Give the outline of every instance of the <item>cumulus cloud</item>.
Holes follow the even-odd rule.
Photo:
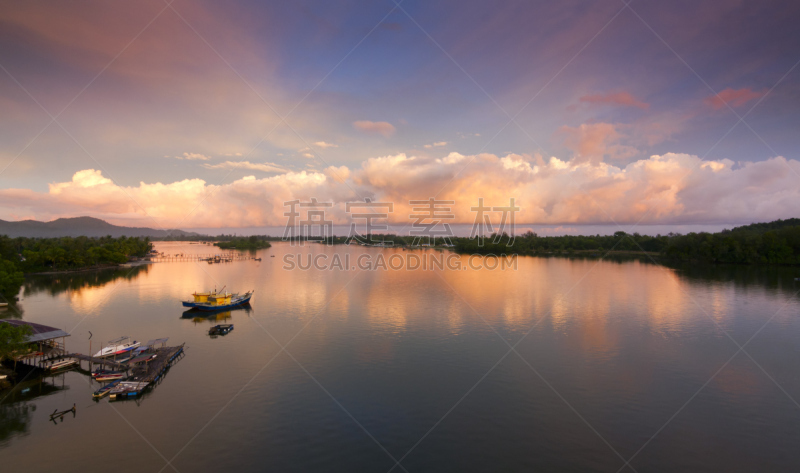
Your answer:
[[[206,161],[211,159],[210,157],[202,154],[196,153],[184,152],[182,156],[176,156],[174,157],[178,159],[193,160],[199,160]]]
[[[445,141],[441,141],[439,142],[435,142],[431,144],[428,144],[424,145],[424,148],[430,149],[431,148],[438,147],[442,147],[447,145],[449,143]]]
[[[385,121],[377,122],[364,120],[352,122],[355,129],[366,133],[383,135],[385,137],[391,136],[396,130],[393,125]]]
[[[339,146],[338,145],[325,142],[326,141],[318,141],[313,144],[316,146],[324,149],[329,148],[336,148]]]
[[[225,161],[225,162],[213,165],[209,164],[203,164],[203,167],[210,169],[238,169],[255,170],[265,172],[272,172],[283,173],[289,171],[285,168],[275,163],[252,163],[248,161],[241,161],[237,162],[231,161]]]
[[[762,97],[767,91],[754,91],[750,88],[735,89],[727,88],[716,95],[706,98],[704,103],[715,110],[719,110],[727,105],[733,107],[740,107],[752,100]]]
[[[627,92],[619,92],[615,93],[588,95],[579,98],[579,102],[587,103],[591,105],[604,105],[630,107],[635,107],[646,111],[649,107],[649,104],[637,99]]]
[[[442,200],[454,200],[455,223],[472,223],[475,215],[469,209],[482,197],[488,205],[504,205],[513,197],[521,208],[516,220],[520,223],[556,224],[635,223],[644,217],[643,223],[679,224],[694,223],[745,223],[797,216],[800,205],[800,187],[796,185],[800,162],[778,157],[759,162],[735,163],[729,160],[702,161],[696,156],[670,153],[633,161],[627,165],[511,154],[501,157],[490,154],[471,156],[453,153],[437,158],[419,157],[402,154],[370,158],[354,169],[343,166],[318,171],[288,172],[265,178],[247,177],[222,185],[211,185],[200,179],[187,179],[170,183],[140,183],[136,186],[120,186],[93,169],[76,172],[71,181],[50,184],[48,192],[14,189],[0,190],[0,215],[34,215],[40,219],[90,214],[113,221],[171,228],[285,225],[283,201],[315,199],[334,203],[329,216],[335,223],[347,223],[344,202],[367,198],[395,203],[393,221],[406,224],[411,211],[408,201],[435,197]],[[203,205],[192,213],[201,201]]]
[[[624,160],[632,157],[639,151],[635,148],[620,143],[624,135],[618,131],[617,126],[613,124],[600,122],[601,123],[583,124],[577,127],[562,126],[557,133],[563,137],[564,145],[575,153],[575,161],[580,162],[589,162],[598,163],[607,158],[614,160]]]

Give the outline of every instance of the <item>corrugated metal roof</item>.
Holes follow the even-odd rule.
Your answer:
[[[145,344],[142,346],[147,347],[152,347],[158,344],[162,344],[167,342],[169,338],[158,338],[160,339],[150,340]]]
[[[33,334],[28,337],[28,342],[37,342],[70,336],[70,334],[58,328],[46,326],[41,324],[19,320],[13,320],[5,319],[0,321],[16,326],[28,325],[33,330]]]

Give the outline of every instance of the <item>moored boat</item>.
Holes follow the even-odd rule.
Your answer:
[[[183,306],[204,311],[212,311],[225,310],[248,304],[255,290],[252,290],[243,294],[236,293],[220,292],[212,291],[214,292],[193,293],[193,299],[181,302]]]
[[[97,375],[94,379],[98,381],[120,380],[125,377],[125,373],[118,371],[110,371],[105,373]]]
[[[104,375],[117,372],[115,370],[101,369],[97,369],[91,372],[91,376],[94,378]]]
[[[232,331],[234,327],[233,324],[219,324],[214,326],[209,329],[209,335],[224,335]]]
[[[130,351],[140,346],[140,343],[136,341],[130,342],[126,342],[130,337],[125,336],[108,342],[108,345],[93,355],[96,357],[107,357],[122,354]]]
[[[55,371],[67,368],[77,364],[79,362],[74,359],[62,359],[60,360],[56,360],[49,363],[43,366],[43,369],[51,371]]]
[[[121,382],[121,380],[116,380],[105,385],[94,392],[93,395],[94,398],[99,399],[105,396]]]

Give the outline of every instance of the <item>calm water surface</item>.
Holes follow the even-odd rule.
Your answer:
[[[200,471],[411,471],[634,471],[669,471],[798,471],[800,461],[800,338],[799,307],[793,270],[746,268],[669,269],[645,263],[518,257],[516,270],[284,271],[282,257],[286,253],[394,253],[400,250],[313,246],[299,248],[280,243],[258,253],[264,260],[222,264],[160,263],[133,269],[34,278],[27,284],[20,307],[23,319],[64,328],[73,334],[67,340],[68,350],[89,353],[89,330],[95,352],[99,342],[127,334],[139,341],[169,336],[171,345],[186,342],[187,356],[173,366],[161,384],[136,401],[94,402],[90,394],[100,386],[78,371],[24,383],[13,391],[0,393],[0,462],[3,471],[119,472]],[[256,289],[251,309],[220,314],[210,319],[186,317],[179,300],[215,285],[238,291]],[[207,246],[159,242],[158,248],[169,253],[215,252]],[[206,330],[220,319],[236,325],[230,335],[211,339]],[[77,415],[54,425],[47,415],[77,403]]]

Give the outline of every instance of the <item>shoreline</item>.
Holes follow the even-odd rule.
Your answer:
[[[54,275],[94,271],[106,269],[123,268],[129,268],[151,264],[155,263],[151,261],[132,261],[127,263],[117,264],[96,265],[94,266],[81,268],[52,271],[25,273],[24,276]]]

